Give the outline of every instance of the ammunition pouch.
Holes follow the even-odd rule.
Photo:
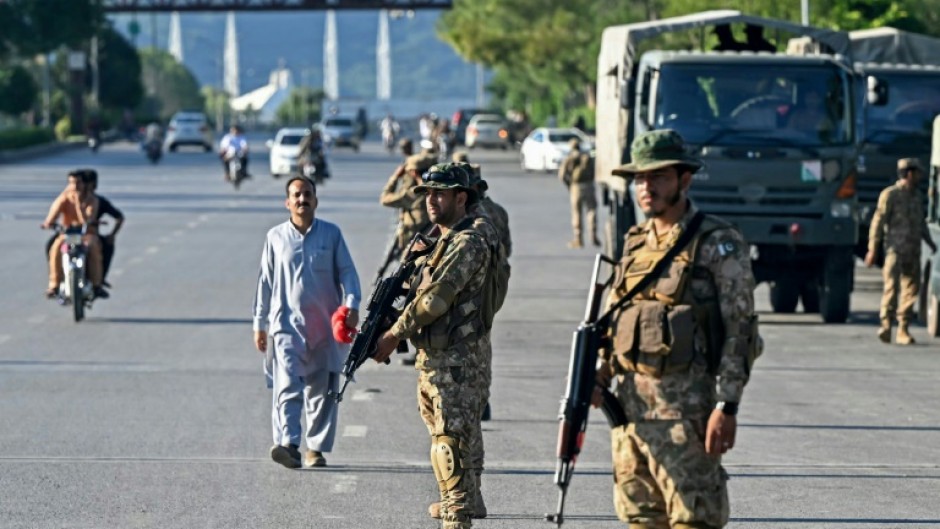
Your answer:
[[[621,312],[616,320],[613,341],[613,352],[617,365],[625,371],[636,372],[656,377],[688,370],[695,358],[694,338],[696,331],[694,312],[693,307],[686,305],[670,306],[658,301],[642,300],[629,305]]]

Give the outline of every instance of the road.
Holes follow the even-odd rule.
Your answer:
[[[340,407],[339,437],[326,469],[289,471],[270,461],[269,395],[251,339],[250,309],[263,235],[285,218],[283,181],[268,177],[263,155],[254,157],[251,178],[238,193],[224,183],[214,156],[184,150],[151,167],[131,145],[106,145],[98,155],[77,151],[0,168],[0,269],[0,421],[0,528],[283,528],[436,527],[424,512],[438,492],[427,458],[428,438],[416,411],[414,370],[394,362],[389,367],[368,364]],[[849,324],[825,326],[814,315],[770,315],[765,286],[756,292],[767,350],[757,364],[742,404],[737,447],[723,460],[731,473],[732,528],[940,527],[940,388],[940,342],[928,340],[922,327],[913,329],[919,345],[905,349],[875,342],[878,277],[861,269]],[[558,404],[564,385],[571,334],[582,314],[593,250],[570,251],[566,192],[551,175],[522,173],[513,152],[472,152],[490,183],[491,194],[510,211],[514,240],[513,273],[508,300],[494,327],[493,420],[484,424],[488,461],[483,483],[490,517],[474,524],[484,528],[544,528],[543,514],[554,509],[557,491],[552,482]],[[47,272],[41,249],[47,236],[37,228],[70,167],[95,166],[100,174],[100,191],[127,214],[112,272],[113,298],[96,303],[85,322],[73,324],[69,311],[42,298]],[[343,228],[366,291],[390,230],[392,212],[377,204],[377,194],[397,160],[368,143],[358,155],[346,150],[332,154],[334,176],[320,191],[319,215]],[[595,412],[569,496],[567,527],[620,528],[612,507],[609,449],[603,419]]]

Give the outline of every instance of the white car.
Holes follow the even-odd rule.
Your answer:
[[[494,147],[506,149],[511,145],[508,125],[505,118],[496,114],[476,114],[470,119],[465,132],[465,146],[472,149],[478,146],[489,147]]]
[[[569,143],[572,138],[580,139],[582,151],[587,152],[594,148],[589,137],[577,128],[549,128],[541,127],[533,130],[523,141],[520,152],[522,169],[526,171],[555,171],[570,151]]]
[[[178,146],[189,145],[202,147],[205,152],[209,152],[213,149],[214,137],[205,114],[201,112],[178,112],[172,116],[167,129],[167,133],[164,142],[165,149],[171,152],[175,152]]]
[[[266,143],[270,150],[270,160],[269,164],[272,177],[277,178],[282,175],[288,175],[298,173],[298,159],[300,144],[304,137],[310,134],[310,130],[303,128],[282,128],[277,133],[274,139],[270,140]]]

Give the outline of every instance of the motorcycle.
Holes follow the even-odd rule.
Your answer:
[[[329,177],[330,175],[325,156],[321,148],[308,154],[302,165],[302,175],[314,181],[317,185],[321,185],[324,179]]]
[[[227,170],[227,179],[232,182],[235,189],[238,190],[242,181],[248,178],[248,176],[245,162],[247,158],[247,152],[243,150],[236,152],[230,148],[225,154],[225,159]]]
[[[87,234],[87,224],[80,227],[64,227],[56,224],[52,229],[58,234],[64,234],[61,250],[63,280],[58,287],[56,298],[57,303],[63,306],[70,305],[73,310],[74,321],[79,322],[84,318],[85,310],[91,308],[94,297],[94,290],[87,274],[87,248],[82,239]]]
[[[158,140],[152,140],[144,145],[145,154],[152,164],[157,164],[162,156],[162,143]]]

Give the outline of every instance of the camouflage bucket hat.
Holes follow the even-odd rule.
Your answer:
[[[613,169],[611,174],[619,176],[631,177],[633,173],[651,171],[674,165],[686,165],[693,168],[693,172],[701,168],[703,164],[700,160],[688,154],[685,150],[684,140],[676,131],[669,129],[661,129],[647,132],[637,137],[631,145],[631,156],[632,162]]]
[[[922,165],[918,158],[903,158],[898,160],[897,164],[897,168],[899,171],[908,170],[917,170],[923,172],[924,170]]]
[[[463,190],[474,196],[476,195],[470,185],[470,172],[461,167],[457,164],[449,163],[435,164],[422,175],[423,183],[414,188],[415,192],[423,193],[430,189],[458,189]]]
[[[467,172],[469,176],[469,181],[470,187],[482,192],[488,191],[488,185],[486,181],[482,179],[481,172],[481,168],[480,164],[474,164],[463,162],[455,163],[454,165]]]
[[[405,170],[415,170],[422,173],[434,165],[436,161],[435,157],[424,154],[417,154],[407,157],[405,163]]]

